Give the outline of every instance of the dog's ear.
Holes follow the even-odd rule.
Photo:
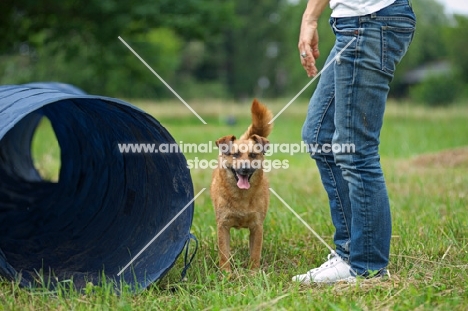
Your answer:
[[[219,138],[220,139],[216,140],[216,144],[219,148],[221,154],[222,153],[228,155],[230,154],[232,143],[233,142],[237,139],[236,138],[234,135],[230,135]]]
[[[253,134],[250,138],[257,144],[261,145],[261,149],[263,154],[265,154],[269,147],[270,142],[269,141],[269,140],[263,137],[256,134]]]
[[[222,144],[229,144],[236,140],[236,137],[233,135],[230,135],[222,137],[217,140],[216,139],[216,144],[218,147]]]

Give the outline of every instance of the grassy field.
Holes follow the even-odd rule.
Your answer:
[[[107,286],[88,288],[85,293],[78,293],[63,286],[53,293],[39,289],[29,290],[19,288],[16,283],[0,282],[0,310],[289,310],[465,310],[468,304],[468,107],[464,105],[448,108],[425,108],[407,103],[391,103],[388,107],[381,137],[381,160],[386,177],[392,209],[393,227],[390,266],[391,278],[385,281],[367,280],[351,285],[316,286],[302,287],[291,282],[291,277],[321,264],[329,252],[294,216],[276,197],[272,196],[269,213],[265,222],[262,271],[254,274],[244,268],[248,259],[247,231],[232,231],[235,273],[230,279],[225,277],[218,271],[214,213],[209,196],[210,170],[193,169],[191,173],[196,194],[203,188],[208,188],[196,201],[192,231],[199,241],[199,249],[184,282],[179,282],[182,263],[182,255],[173,269],[159,282],[138,295],[127,293],[118,296]],[[229,103],[223,106],[215,102],[192,102],[192,106],[208,124],[204,125],[179,101],[164,103],[134,102],[154,116],[168,129],[178,143],[207,143],[227,134],[240,135],[249,123],[249,103]],[[315,164],[307,154],[282,154],[273,154],[270,159],[288,160],[289,168],[269,171],[270,186],[292,207],[331,245],[333,232],[327,202]],[[33,144],[36,165],[47,179],[55,179],[59,168],[59,152],[47,123],[43,123]],[[275,143],[300,143],[300,131],[306,109],[306,102],[295,102],[277,119],[270,140]],[[268,104],[276,114],[288,101],[276,100]],[[186,154],[187,159],[215,159],[214,154]],[[229,115],[239,121],[233,126],[227,125],[225,121]]]

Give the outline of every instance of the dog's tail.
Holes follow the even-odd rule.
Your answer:
[[[266,106],[262,104],[256,99],[254,99],[251,108],[252,120],[252,124],[248,128],[244,134],[239,139],[247,139],[251,136],[255,134],[266,138],[271,132],[273,127],[273,123],[269,123],[273,118],[273,114]]]

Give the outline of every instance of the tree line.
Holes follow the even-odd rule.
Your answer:
[[[295,94],[309,81],[300,64],[297,42],[301,18],[306,0],[187,0],[183,1],[151,0],[120,1],[114,0],[90,0],[85,2],[70,0],[55,1],[7,0],[0,3],[0,84],[16,84],[34,81],[58,81],[74,84],[89,93],[126,98],[168,98],[173,96],[167,89],[118,38],[122,38],[168,83],[184,98],[219,98],[286,97]],[[442,14],[443,6],[434,0],[412,0],[417,17],[417,30],[410,50],[398,68],[392,87],[392,96],[411,96],[424,101],[438,95],[437,103],[443,101],[445,97],[460,97],[468,80],[468,59],[464,57],[468,44],[468,18],[464,16],[449,16]],[[329,9],[319,21],[320,45],[322,56],[319,60],[319,66],[323,67],[326,55],[335,40],[328,21]]]

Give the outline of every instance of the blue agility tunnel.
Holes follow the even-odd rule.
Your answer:
[[[118,143],[176,144],[174,139],[158,121],[143,111],[121,100],[100,96],[88,95],[71,85],[55,83],[35,83],[23,85],[0,86],[0,275],[9,279],[18,280],[23,286],[72,279],[77,288],[82,288],[88,282],[99,283],[104,274],[109,280],[123,281],[135,288],[142,289],[163,276],[173,265],[192,237],[190,232],[193,216],[193,186],[185,157],[180,153],[120,153]],[[57,183],[43,180],[34,166],[31,156],[31,142],[39,121],[45,117],[49,119],[61,150],[61,166]],[[159,234],[152,244],[148,243]]]

